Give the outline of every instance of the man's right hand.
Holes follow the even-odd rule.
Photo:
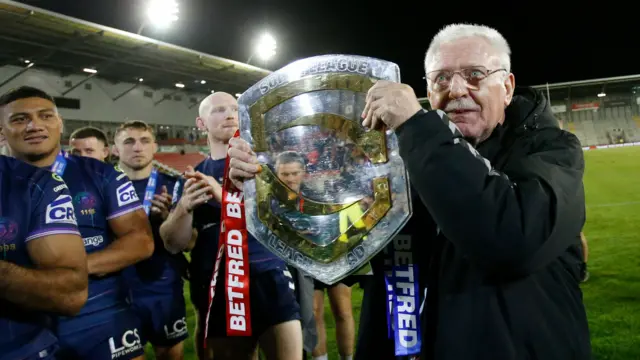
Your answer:
[[[249,144],[244,140],[240,138],[232,138],[229,142],[228,154],[230,158],[229,169],[229,178],[237,189],[243,190],[243,183],[244,181],[252,178],[261,171],[261,167],[257,159],[256,155],[252,150]]]
[[[184,210],[190,213],[197,207],[209,201],[213,196],[214,188],[205,181],[195,178],[189,178],[185,183],[183,193],[178,205],[182,206]]]

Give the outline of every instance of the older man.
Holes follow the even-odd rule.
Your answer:
[[[423,313],[422,359],[587,359],[591,356],[588,326],[579,285],[581,259],[579,234],[586,218],[582,180],[584,165],[582,150],[576,137],[560,129],[547,101],[541,93],[529,88],[516,89],[511,67],[509,43],[496,31],[484,26],[455,24],[445,27],[432,41],[425,58],[429,100],[434,111],[427,112],[421,108],[412,89],[406,85],[380,81],[368,92],[363,125],[372,128],[387,127],[396,131],[402,156],[415,189],[437,229],[424,229],[419,236],[431,243],[426,274],[428,289]],[[236,140],[229,154],[235,158],[231,175],[238,182],[258,169],[245,144]],[[370,316],[375,316],[381,309],[374,309]]]

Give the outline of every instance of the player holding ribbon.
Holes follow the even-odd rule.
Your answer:
[[[213,353],[216,359],[249,359],[255,356],[258,343],[268,359],[289,360],[302,359],[302,337],[298,304],[295,297],[295,286],[284,262],[278,258],[247,233],[244,218],[242,192],[224,181],[228,143],[238,129],[238,105],[236,99],[228,93],[216,92],[202,101],[196,123],[199,128],[207,131],[211,155],[196,167],[185,174],[187,178],[181,198],[161,228],[161,234],[167,248],[175,253],[188,249],[194,228],[198,235],[192,253],[190,269],[191,298],[198,313],[196,336],[200,359],[210,359]],[[222,221],[226,225],[221,229]]]

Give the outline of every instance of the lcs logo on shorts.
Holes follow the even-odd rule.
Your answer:
[[[186,318],[182,318],[176,321],[175,321],[171,328],[168,327],[170,326],[165,325],[164,327],[165,335],[167,339],[175,339],[187,334],[188,331],[187,328]]]
[[[118,206],[121,207],[139,201],[139,199],[133,186],[131,182],[126,182],[118,187],[116,193],[117,191],[117,196]]]
[[[60,195],[51,203],[47,205],[46,212],[46,217],[45,221],[47,225],[48,224],[60,223],[77,225],[76,219],[71,196],[67,195]]]
[[[112,337],[109,339],[109,343],[111,354],[111,359],[117,359],[126,355],[142,350],[142,346],[140,337],[137,329],[125,331],[121,338],[119,339]]]

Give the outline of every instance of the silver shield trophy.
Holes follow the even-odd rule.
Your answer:
[[[378,79],[399,82],[399,67],[394,63],[360,56],[328,55],[299,60],[273,73],[246,91],[239,99],[241,137],[251,144],[258,157],[263,169],[255,179],[245,182],[244,187],[248,231],[269,249],[290,264],[327,284],[332,284],[362,267],[391,240],[411,216],[411,208],[408,176],[398,152],[397,138],[392,131],[368,131],[361,125],[366,93]]]

